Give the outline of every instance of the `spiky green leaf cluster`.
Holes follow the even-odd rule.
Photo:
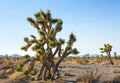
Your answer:
[[[38,32],[42,40],[43,40],[47,37],[45,37],[46,35],[44,30],[40,29],[39,31],[38,29]]]
[[[55,29],[56,32],[60,32],[62,29],[62,25],[63,23],[61,19],[58,19],[57,22]]]
[[[24,37],[24,42],[28,42],[29,41],[28,37]]]
[[[71,33],[69,39],[68,43],[69,45],[73,45],[73,44],[76,40],[76,38],[73,33]]]
[[[40,60],[41,62],[45,62],[46,61],[46,57],[47,56],[44,55],[40,56]]]
[[[26,46],[22,46],[24,47],[21,47],[21,50],[27,51],[27,47]]]
[[[71,50],[73,48],[69,45],[67,45],[66,48],[67,51]]]
[[[30,55],[26,54],[27,55],[22,56],[27,59],[30,58]]]
[[[38,23],[34,22],[36,21],[31,18],[29,16],[27,19],[31,24],[33,26],[36,28],[38,28]]]
[[[33,16],[35,16],[35,19],[29,18],[31,17],[27,18],[27,19],[34,28],[36,28],[39,36],[37,39],[34,35],[31,35],[31,39],[29,39],[26,37],[25,36],[24,40],[26,43],[27,44],[20,49],[27,51],[29,47],[30,48],[31,47],[33,51],[37,52],[36,53],[36,56],[41,59],[43,59],[40,61],[44,61],[45,57],[43,55],[47,54],[47,50],[49,49],[56,48],[54,49],[59,48],[58,52],[59,51],[60,51],[59,54],[62,53],[62,49],[61,47],[65,42],[65,40],[60,38],[61,39],[57,39],[56,36],[58,33],[59,32],[62,30],[62,26],[63,22],[62,19],[57,18],[56,20],[56,18],[52,18],[51,14],[52,13],[48,10],[46,13],[41,10]],[[73,45],[76,40],[76,38],[73,33],[71,33],[69,39],[67,43],[67,45],[65,49],[66,49],[66,51],[70,52],[70,50],[72,54],[76,54],[79,52],[71,47],[73,46]],[[41,56],[43,57],[40,57]]]
[[[40,49],[41,46],[39,44],[35,44],[32,48],[33,51],[38,51],[36,50]]]
[[[100,49],[102,53],[106,52],[110,52],[112,50],[112,46],[109,44],[104,44],[104,46],[105,47],[101,48]]]
[[[73,49],[73,54],[78,54],[80,52],[76,49],[77,48]]]

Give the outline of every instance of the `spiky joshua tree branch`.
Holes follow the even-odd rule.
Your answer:
[[[38,79],[36,80],[45,79],[43,80],[51,79],[55,79],[56,75],[55,77],[56,74],[58,79],[60,77],[59,72],[58,67],[60,64],[68,55],[73,54],[77,54],[79,53],[77,49],[76,48],[72,48],[74,43],[76,40],[76,38],[73,33],[70,34],[69,39],[67,42],[66,46],[65,48],[61,47],[65,44],[65,40],[60,38],[61,39],[57,39],[56,36],[62,29],[62,25],[63,23],[62,19],[53,19],[51,16],[51,14],[49,10],[46,13],[41,10],[39,10],[41,11],[35,14],[35,19],[29,18],[26,19],[30,22],[30,23],[37,31],[39,35],[39,39],[37,38],[33,35],[31,35],[31,39],[30,39],[27,37],[24,38],[24,40],[26,43],[27,44],[20,49],[27,51],[30,46],[34,52],[35,51],[37,59],[38,59],[42,62],[42,66],[38,73],[37,74],[33,79],[34,80]],[[58,56],[59,58],[59,59],[56,63],[55,60],[55,56]],[[31,65],[33,66],[28,69],[31,70],[32,70],[34,65]],[[35,60],[32,60],[31,63],[32,64]]]

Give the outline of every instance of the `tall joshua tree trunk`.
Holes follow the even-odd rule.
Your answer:
[[[107,53],[109,60],[110,64],[114,65],[114,63],[111,57],[111,53],[109,53],[111,52]]]

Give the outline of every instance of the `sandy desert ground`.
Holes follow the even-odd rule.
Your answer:
[[[0,83],[8,83],[6,82],[13,83],[112,83],[109,81],[115,81],[116,79],[116,82],[111,82],[114,83],[120,83],[120,60],[118,59],[113,59],[113,60],[115,64],[116,65],[111,65],[107,59],[105,60],[97,60],[97,58],[92,58],[85,60],[79,59],[81,58],[76,58],[68,59],[64,60],[60,66],[59,67],[60,74],[61,78],[56,81],[49,81],[45,82],[41,81],[30,81],[30,79],[26,77],[24,77],[24,79],[19,78],[18,72],[18,74],[14,74],[16,73],[15,70],[16,66],[18,65],[21,60],[22,59],[10,59],[8,60],[4,58],[5,59],[0,59]],[[34,63],[36,64],[35,68],[37,69],[37,68],[41,67],[41,64],[38,62]],[[95,80],[91,82],[87,82],[90,81],[93,80]],[[15,80],[17,79],[18,81]]]

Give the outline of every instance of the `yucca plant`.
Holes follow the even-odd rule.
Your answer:
[[[36,58],[32,58],[31,62],[28,64],[31,66],[29,70],[32,70],[34,66],[34,62],[36,59],[42,62],[42,66],[38,73],[37,73],[35,77],[32,78],[32,80],[38,80],[43,78],[43,80],[51,79],[55,79],[60,77],[58,67],[60,64],[68,55],[73,54],[77,54],[79,53],[77,49],[72,47],[74,46],[73,45],[76,40],[76,38],[72,32],[70,35],[69,40],[68,40],[65,48],[61,47],[65,44],[65,40],[61,38],[57,39],[56,37],[58,33],[62,30],[62,26],[63,22],[62,19],[53,19],[51,15],[51,12],[48,10],[46,13],[41,10],[39,10],[41,11],[35,14],[35,19],[29,18],[31,17],[27,18],[27,19],[33,27],[37,30],[39,37],[39,39],[38,39],[33,35],[31,35],[31,39],[30,39],[27,37],[24,38],[24,40],[26,43],[26,45],[21,48],[22,50],[26,51],[31,47],[34,52],[35,50],[36,56]],[[55,62],[55,56],[57,56],[59,57],[57,62]],[[24,71],[25,74],[27,74],[30,72],[28,71]],[[26,61],[24,63],[28,62],[30,61]]]
[[[101,48],[100,49],[102,53],[106,53],[109,59],[110,64],[114,65],[114,63],[111,57],[112,46],[109,44],[104,44],[104,46],[105,47]]]

